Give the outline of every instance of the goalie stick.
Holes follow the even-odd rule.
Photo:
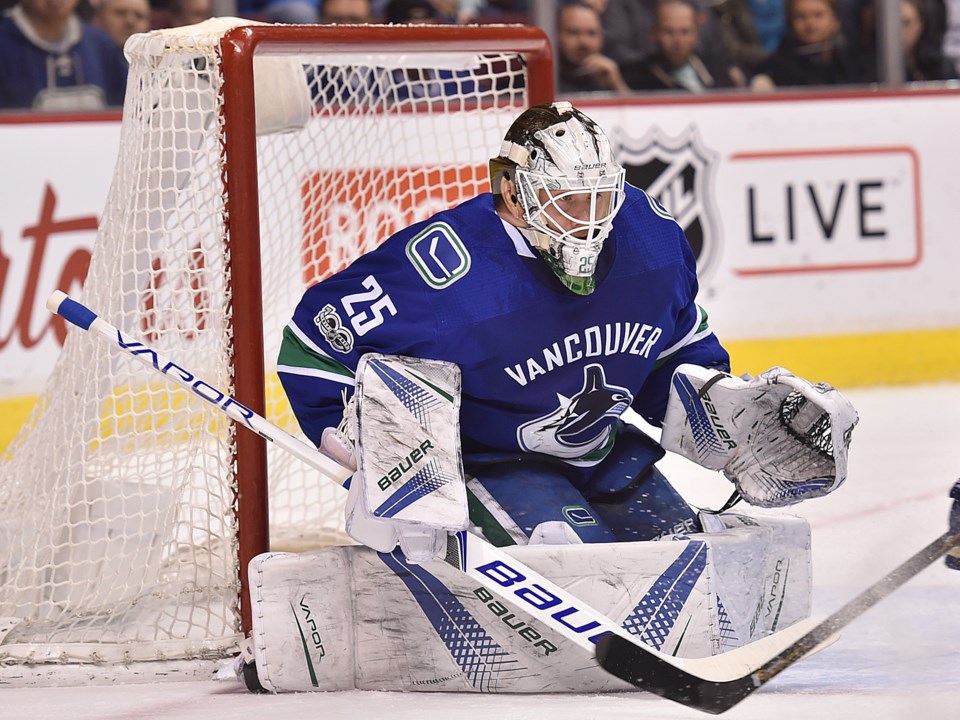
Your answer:
[[[477,535],[461,531],[449,535],[444,561],[473,579],[504,600],[523,609],[544,624],[593,654],[598,637],[615,633],[631,644],[635,642],[625,629],[565,590]],[[312,446],[288,433],[200,378],[183,366],[166,358],[153,349],[126,335],[88,308],[60,291],[55,291],[47,301],[47,309],[81,329],[99,334],[142,363],[219,409],[236,422],[286,450],[341,486],[355,472],[339,464]],[[665,663],[675,663],[677,659],[639,644],[641,651],[654,654]]]
[[[650,653],[639,651],[635,644],[623,641],[619,636],[607,636],[599,639],[596,653],[599,664],[608,671],[642,689],[688,706],[713,714],[723,713],[804,657],[828,642],[840,630],[939,558],[960,545],[960,535],[948,532],[929,544],[789,645],[778,651],[757,667],[737,675],[729,662],[715,667],[716,672],[709,673],[709,664],[738,652],[737,650],[711,658],[695,659],[678,663],[665,663]]]
[[[591,653],[597,651],[598,660],[604,669],[641,688],[698,708],[697,698],[684,696],[678,684],[683,682],[708,688],[719,686],[742,675],[748,677],[772,657],[778,657],[796,644],[797,638],[807,632],[814,623],[808,620],[732,651],[714,657],[685,659],[664,654],[638,642],[622,627],[481,537],[462,531],[450,534],[445,562],[478,582],[502,599],[527,611],[531,616]],[[102,336],[139,361],[220,410],[237,423],[293,454],[325,477],[342,486],[354,471],[337,463],[312,446],[283,430],[178,364],[167,359],[151,348],[127,336],[85,306],[56,290],[47,301],[47,308],[79,328]],[[656,669],[659,673],[648,681],[630,671],[642,661],[644,667]],[[677,680],[675,684],[663,688],[655,683],[659,679]],[[834,635],[818,645],[830,644]],[[616,664],[617,657],[628,662]],[[616,638],[615,644],[605,638]]]

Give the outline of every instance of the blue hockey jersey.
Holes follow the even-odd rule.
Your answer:
[[[102,29],[80,22],[74,17],[68,27],[68,36],[57,51],[39,46],[24,33],[14,15],[0,19],[0,108],[32,108],[41,94],[90,86],[99,89],[105,106],[118,107],[123,103],[128,71],[127,62],[120,47]],[[87,104],[76,109],[91,109]]]
[[[307,290],[286,329],[278,363],[280,379],[305,434],[318,445],[324,428],[337,425],[343,414],[343,389],[352,390],[354,371],[363,353],[376,352],[450,361],[462,368],[461,431],[464,457],[545,454],[577,466],[592,466],[604,458],[613,446],[619,417],[629,405],[654,424],[662,423],[672,372],[683,361],[728,370],[729,357],[708,327],[706,313],[695,303],[698,289],[694,258],[681,228],[654,199],[630,185],[599,259],[596,291],[583,297],[568,291],[517,230],[497,216],[492,195],[484,194],[401,231],[342,271]]]

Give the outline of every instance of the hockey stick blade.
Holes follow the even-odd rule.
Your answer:
[[[666,663],[619,636],[609,635],[598,639],[596,653],[599,664],[607,671],[639,688],[690,707],[715,715],[725,712],[795,663],[832,641],[836,633],[939,558],[960,545],[960,535],[948,532],[935,540],[800,637],[770,654],[770,640],[786,634],[789,630],[718,656]]]

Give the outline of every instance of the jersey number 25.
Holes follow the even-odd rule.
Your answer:
[[[383,323],[385,312],[395,316],[397,311],[389,295],[385,293],[372,274],[361,281],[366,291],[344,296],[341,301],[344,309],[356,334],[362,336]]]

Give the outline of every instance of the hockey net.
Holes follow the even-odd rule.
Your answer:
[[[92,310],[292,433],[299,432],[276,378],[275,359],[284,327],[305,287],[333,272],[405,225],[487,189],[487,162],[520,109],[553,95],[549,51],[541,31],[524,27],[321,27],[256,25],[222,19],[133,37],[127,45],[130,69],[116,170],[81,297]],[[250,621],[241,591],[248,559],[268,549],[300,549],[342,542],[342,493],[298,461],[241,430],[204,404],[93,337],[71,331],[45,393],[2,459],[0,489],[0,666],[214,660],[233,654]]]

